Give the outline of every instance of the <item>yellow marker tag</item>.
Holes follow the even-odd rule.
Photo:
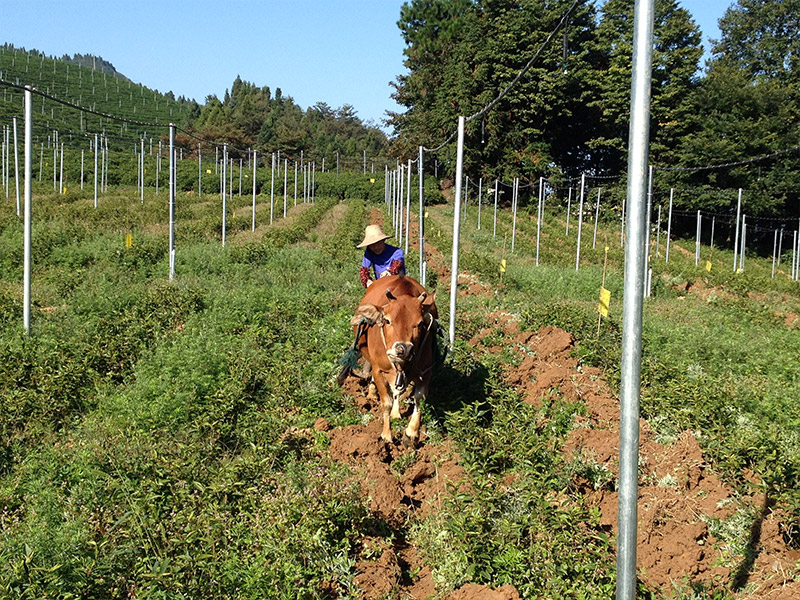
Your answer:
[[[605,289],[601,287],[598,306],[598,311],[603,317],[608,317],[609,308],[611,295],[610,291]]]
[[[370,183],[375,183],[375,179],[373,178],[371,178],[370,181]]]
[[[62,193],[62,195],[65,195],[67,193],[67,189],[68,188],[64,187]]]
[[[207,169],[206,173],[209,174],[211,174],[211,170],[209,169]]]
[[[424,213],[424,217],[427,218],[428,218],[429,214],[427,210]]]
[[[132,247],[132,233],[128,233],[126,234],[125,243],[126,247],[128,248]]]
[[[705,269],[709,272],[712,270],[712,265],[711,261],[706,261]]]
[[[437,237],[441,237],[441,231],[439,230],[437,230]]]
[[[506,259],[502,259],[500,265],[500,273],[505,273],[506,271]]]

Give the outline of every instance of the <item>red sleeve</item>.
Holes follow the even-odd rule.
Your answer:
[[[388,270],[389,274],[394,275],[398,274],[404,270],[404,265],[402,260],[393,260]]]
[[[368,282],[371,280],[370,275],[369,268],[361,266],[359,271],[360,279],[362,284],[365,288],[368,286]]]

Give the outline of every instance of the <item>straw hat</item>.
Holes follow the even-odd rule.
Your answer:
[[[363,248],[391,237],[383,232],[381,226],[376,224],[371,224],[366,227],[363,241],[357,245],[357,248]]]

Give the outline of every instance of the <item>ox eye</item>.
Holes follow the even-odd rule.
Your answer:
[[[391,320],[389,318],[385,317],[384,318],[384,324],[389,325],[391,325]]]

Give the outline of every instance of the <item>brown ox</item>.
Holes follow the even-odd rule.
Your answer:
[[[427,397],[434,358],[433,347],[435,341],[437,312],[434,295],[429,295],[419,282],[403,275],[382,277],[370,285],[353,318],[354,333],[358,336],[358,325],[363,322],[367,327],[356,342],[356,347],[372,366],[372,381],[380,398],[383,411],[382,439],[391,443],[390,418],[400,418],[399,404],[401,399],[413,393],[413,411],[403,437],[403,443],[414,447],[418,441],[420,424],[419,404]]]

